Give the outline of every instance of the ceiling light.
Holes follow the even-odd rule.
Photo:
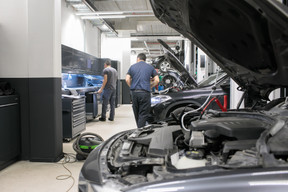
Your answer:
[[[118,15],[90,15],[88,14],[84,16],[81,16],[81,19],[108,19],[121,18],[136,17],[153,17],[155,16],[151,14],[145,15],[120,15],[122,14]]]
[[[124,15],[108,15],[106,16],[82,16],[81,19],[89,19],[87,20],[91,19],[89,20],[96,19],[107,19],[112,18],[110,19],[115,18],[126,18],[126,16]]]
[[[124,15],[127,17],[154,17],[154,15],[152,14],[148,14],[144,15],[138,14],[140,15]]]
[[[110,29],[105,25],[103,25],[99,27],[102,31],[110,31]]]
[[[112,15],[116,14],[114,15],[120,15],[125,13],[123,12],[111,12],[107,11],[103,12],[98,11],[96,12],[91,12],[81,13],[79,12],[75,14],[78,16],[92,16],[107,15]]]
[[[70,3],[82,2],[82,0],[65,0]]]
[[[80,16],[93,15],[97,15],[95,16],[102,15],[119,15],[123,14],[128,15],[135,15],[148,14],[152,14],[154,15],[152,10],[147,10],[145,11],[103,11],[87,12],[80,12],[76,13],[76,15]]]

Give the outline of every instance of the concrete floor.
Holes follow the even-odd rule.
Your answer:
[[[71,158],[69,163],[64,163],[64,159],[56,163],[43,163],[24,161],[20,161],[15,163],[1,171],[0,172],[0,191],[11,192],[66,192],[64,191],[74,192],[78,192],[78,176],[83,163],[83,161],[74,162],[74,158]],[[111,121],[101,122],[96,119],[87,123],[85,132],[91,132],[99,134],[105,140],[117,133],[122,131],[136,128],[136,126],[131,105],[120,105],[116,110],[115,120],[112,123]],[[72,147],[74,140],[68,143],[63,143],[63,153],[76,154]]]

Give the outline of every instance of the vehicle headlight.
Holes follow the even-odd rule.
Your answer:
[[[170,96],[164,95],[157,95],[159,96],[155,96],[151,98],[151,107],[155,106],[156,104],[164,102],[169,100],[172,99]]]

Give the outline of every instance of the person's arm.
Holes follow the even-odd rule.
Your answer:
[[[128,73],[126,76],[126,79],[125,79],[128,86],[130,87],[131,85],[132,78],[131,77]]]
[[[159,81],[159,76],[157,75],[152,78],[151,88],[156,87],[154,86],[158,85]]]
[[[104,79],[101,87],[98,91],[97,93],[102,93],[102,92],[106,85],[107,81],[107,74],[104,74]]]

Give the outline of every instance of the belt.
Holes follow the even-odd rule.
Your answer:
[[[131,91],[135,92],[149,92],[147,90],[141,89],[135,89]]]

